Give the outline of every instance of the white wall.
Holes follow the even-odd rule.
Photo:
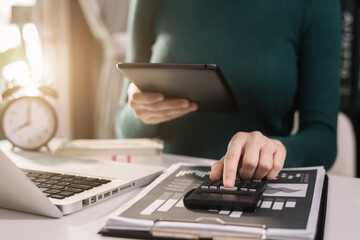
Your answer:
[[[353,126],[349,118],[344,114],[340,112],[338,119],[338,151],[337,158],[332,168],[328,172],[328,174],[345,176],[354,177],[356,176],[356,143]]]

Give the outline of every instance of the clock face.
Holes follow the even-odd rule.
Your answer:
[[[57,118],[54,110],[50,104],[38,97],[22,97],[13,101],[4,109],[2,119],[2,127],[6,138],[18,147],[29,150],[35,150],[43,146],[55,135],[57,126]]]

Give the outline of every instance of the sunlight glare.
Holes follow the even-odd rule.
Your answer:
[[[17,62],[13,62],[5,66],[2,71],[2,74],[5,79],[9,81],[16,80],[24,76],[24,72],[25,74],[27,71],[27,75],[29,74],[28,67],[25,61],[15,61]]]
[[[40,80],[42,76],[42,66],[43,56],[40,38],[36,25],[32,23],[28,23],[24,25],[23,30],[23,36],[26,48],[26,54],[29,61],[31,72],[31,77],[35,80]]]
[[[31,66],[32,76],[35,80],[40,80],[42,76],[42,49],[40,45],[39,44],[35,44],[27,47],[26,52],[29,62]]]
[[[32,81],[31,84],[27,84],[29,85],[24,89],[25,94],[28,96],[37,96],[39,95],[39,91],[38,86],[39,88],[39,83],[37,82]],[[28,83],[31,83],[30,82],[28,81]]]
[[[21,34],[18,26],[13,24],[8,24],[10,25],[0,25],[0,53],[3,53],[12,48],[15,48],[21,45]]]
[[[29,23],[25,24],[22,31],[24,40],[27,43],[38,43],[40,40],[39,34],[36,25],[32,23]]]

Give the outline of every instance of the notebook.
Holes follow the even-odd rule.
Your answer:
[[[49,217],[58,218],[92,206],[96,204],[126,192],[134,188],[146,185],[162,173],[163,168],[158,166],[110,162],[98,160],[82,159],[55,156],[50,154],[29,152],[15,152],[4,150],[0,150],[0,207]]]

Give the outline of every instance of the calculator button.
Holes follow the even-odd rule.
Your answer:
[[[236,186],[228,188],[224,186],[221,186],[220,189],[221,190],[233,191],[237,191],[237,187]]]
[[[200,190],[203,192],[207,192],[223,194],[228,194],[253,195],[259,193],[257,192],[261,193],[265,188],[267,184],[268,180],[264,178],[264,179],[260,180],[254,179],[249,180],[241,179],[237,178],[235,181],[235,185],[233,187],[229,188],[225,187],[222,180],[221,179],[216,181],[214,181],[210,180],[206,182],[201,186],[200,185]]]
[[[240,190],[246,192],[248,191],[248,188],[244,187],[241,187]]]
[[[210,186],[211,185],[213,181],[209,181],[204,184],[206,186]]]

